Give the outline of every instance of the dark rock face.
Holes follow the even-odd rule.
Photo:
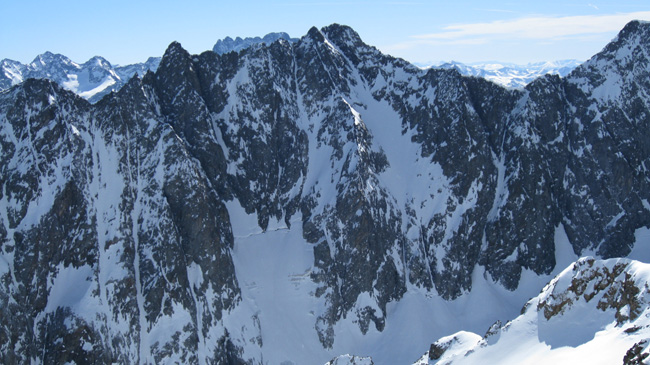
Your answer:
[[[594,265],[595,261],[592,257],[578,262],[573,267],[574,276],[568,288],[563,292],[558,293],[552,292],[548,297],[538,303],[537,310],[543,313],[546,320],[563,313],[578,301],[583,300],[589,302],[594,298],[598,298],[596,308],[603,311],[610,309],[615,310],[615,317],[617,325],[629,321],[635,321],[647,305],[642,292],[637,285],[632,275],[626,271],[630,265],[626,260],[611,267],[611,268]]]
[[[521,90],[508,90],[481,79],[463,77],[454,70],[420,70],[364,44],[352,28],[336,25],[312,30],[298,42],[280,41],[248,48],[238,53],[189,55],[178,43],[171,43],[155,73],[133,78],[122,89],[92,105],[49,81],[30,80],[0,94],[0,244],[3,260],[0,264],[0,351],[3,362],[53,361],[106,362],[219,362],[248,361],[241,346],[250,341],[222,317],[238,308],[241,297],[232,256],[233,236],[226,202],[236,199],[247,213],[256,213],[261,229],[300,214],[304,239],[314,246],[312,278],[326,307],[315,316],[314,326],[324,347],[331,347],[335,340],[334,324],[350,315],[364,334],[373,326],[383,331],[389,301],[397,301],[414,285],[451,300],[472,289],[472,272],[478,265],[503,286],[516,290],[523,269],[546,275],[555,268],[555,232],[562,225],[576,254],[592,251],[605,258],[629,254],[636,229],[650,225],[646,164],[650,166],[648,117],[650,25],[632,22],[600,53],[565,78],[547,75]],[[93,302],[71,308],[64,296],[89,293]],[[74,291],[58,293],[57,279],[76,284]],[[247,330],[260,335],[259,323],[253,320]]]
[[[51,361],[71,360],[128,362],[170,358],[196,362],[198,341],[221,317],[221,313],[236,304],[239,291],[229,253],[232,237],[225,208],[212,189],[202,169],[193,161],[173,130],[151,107],[154,97],[149,88],[134,78],[119,94],[103,100],[94,108],[48,81],[28,80],[22,87],[4,95],[16,101],[6,109],[5,131],[3,143],[15,151],[3,165],[3,199],[7,208],[2,252],[14,258],[8,272],[3,273],[4,293],[9,295],[3,303],[6,319],[16,316],[24,317],[24,329],[14,328],[15,320],[3,323],[6,335],[16,340],[6,342],[2,352],[6,359],[27,360],[45,346],[63,340],[67,349],[52,348]],[[188,318],[171,327],[168,340],[181,346],[169,349],[164,342],[149,343],[150,349],[144,349],[146,336],[182,312],[183,308]],[[65,308],[66,297],[83,294],[92,290],[97,301],[89,304],[91,308]],[[69,279],[71,288],[66,293],[54,293],[48,289],[60,277]],[[51,204],[49,210],[35,207]],[[217,290],[222,296],[207,296]],[[15,354],[16,344],[24,350]],[[24,167],[17,170],[10,169],[16,165]],[[199,270],[200,280],[193,278]]]
[[[631,347],[628,351],[624,357],[623,362],[624,365],[639,365],[643,364],[650,355],[650,354],[647,350],[648,340],[643,340]]]

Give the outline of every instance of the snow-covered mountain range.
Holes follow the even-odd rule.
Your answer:
[[[433,65],[417,65],[424,68],[430,68],[455,69],[464,75],[481,77],[510,88],[522,88],[534,80],[545,75],[558,75],[562,77],[566,76],[574,69],[583,62],[575,60],[562,60],[558,61],[531,63],[524,65],[496,62],[486,62],[467,64],[453,61],[451,62],[445,62]]]
[[[47,52],[38,56],[29,65],[8,59],[0,60],[0,91],[5,90],[24,81],[29,78],[50,79],[65,88],[94,103],[98,101],[110,92],[117,91],[132,77],[137,73],[141,78],[148,71],[155,72],[160,62],[161,57],[150,57],[146,62],[120,66],[114,66],[104,58],[99,56],[94,57],[84,63],[76,63],[64,55]],[[280,39],[295,43],[297,38],[291,38],[287,33],[270,33],[263,37],[243,38],[238,37],[234,40],[228,36],[222,40],[218,40],[214,47],[214,52],[221,54],[231,52],[237,52],[258,44],[269,44]]]
[[[5,59],[0,62],[0,90],[4,90],[29,78],[50,79],[65,88],[92,102],[97,101],[112,91],[117,91],[136,73],[142,76],[147,70],[155,71],[160,61],[160,57],[152,57],[143,63],[124,66],[113,66],[104,58],[97,56],[82,64],[75,63],[64,55],[47,52],[38,56],[30,64],[23,64],[14,60]]]
[[[0,61],[0,90],[5,90],[29,78],[45,78],[50,79],[67,89],[94,103],[109,93],[120,89],[135,74],[142,76],[148,71],[155,72],[160,62],[160,57],[150,57],[146,62],[122,66],[113,66],[104,58],[97,56],[79,65],[63,55],[47,52],[36,57],[31,63],[25,64],[7,59]],[[425,68],[457,69],[462,75],[482,77],[510,88],[521,88],[537,78],[547,74],[554,74],[564,77],[581,63],[575,60],[534,63],[526,65],[518,65],[498,62],[467,64],[456,62],[445,62],[434,65],[416,64],[418,67]],[[293,43],[297,42],[298,38],[291,38],[286,32],[268,33],[263,37],[232,38],[228,37],[217,41],[212,51],[221,54],[241,51],[255,45],[264,44],[268,45],[280,39]]]
[[[338,25],[312,29],[296,43],[282,39],[235,52],[191,55],[176,41],[169,46],[155,71],[136,78],[93,104],[49,79],[28,79],[0,93],[0,363],[327,363],[413,364],[428,349],[434,349],[421,359],[465,359],[466,349],[491,355],[490,349],[516,348],[515,335],[518,327],[541,353],[566,343],[539,333],[557,334],[559,323],[606,308],[581,339],[610,327],[612,314],[622,331],[607,332],[620,341],[615,353],[640,357],[649,351],[639,337],[647,333],[640,315],[646,311],[645,266],[632,260],[650,263],[650,128],[650,23],[630,22],[602,51],[563,78],[547,74],[521,89],[509,89],[481,78],[463,76],[456,70],[419,68],[367,46],[351,28]],[[469,333],[482,333],[498,320],[508,324],[491,327],[496,336],[483,340]],[[575,277],[584,277],[585,288],[567,285]],[[520,308],[535,297],[520,318]]]

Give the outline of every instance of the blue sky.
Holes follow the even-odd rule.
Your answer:
[[[329,1],[319,0],[241,1],[121,0],[68,0],[11,0],[4,1],[0,26],[0,59],[9,58],[26,63],[45,51],[61,53],[78,62],[83,62],[95,55],[102,55],[115,65],[141,62],[150,56],[161,56],[170,42],[177,40],[192,53],[199,53],[212,48],[216,40],[229,36],[261,36],[270,32],[285,31],[295,38],[306,34],[311,26],[321,27],[333,23],[345,24],[354,28],[365,42],[387,53],[415,62],[458,60],[462,62],[493,61],[523,63],[547,60],[572,59],[585,60],[600,50],[631,19],[650,20],[650,0],[582,1],[578,0],[496,1]]]

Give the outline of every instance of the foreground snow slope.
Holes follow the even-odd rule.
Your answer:
[[[502,326],[498,323],[491,327],[484,337],[471,333],[461,332],[440,339],[433,344],[430,350],[417,364],[574,364],[580,363],[605,364],[636,363],[633,359],[649,361],[650,330],[650,265],[636,261],[624,259],[596,260],[592,258],[583,258],[570,266],[548,284],[540,294],[526,303],[521,315]]]

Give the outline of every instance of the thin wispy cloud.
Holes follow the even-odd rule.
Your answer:
[[[491,41],[489,38],[481,37],[475,37],[471,38],[454,40],[452,43],[448,40],[440,40],[436,39],[426,40],[420,40],[410,41],[389,45],[381,48],[389,52],[412,49],[412,48],[424,45],[445,45],[452,44],[456,46],[463,45],[476,45],[487,44]]]
[[[389,5],[425,5],[424,3],[420,2],[411,2],[401,1],[397,1],[395,2],[387,2],[384,4]]]
[[[499,9],[491,9],[475,8],[474,11],[490,12],[499,13],[516,13],[518,12],[513,10]]]
[[[291,7],[300,6],[304,7],[315,6],[352,6],[363,5],[367,5],[371,2],[365,1],[336,1],[332,2],[295,2],[279,3],[275,6],[284,6]]]
[[[512,20],[506,20],[483,23],[462,24],[446,26],[441,32],[411,36],[412,38],[423,41],[432,40],[464,40],[477,37],[483,38],[487,36],[494,38],[529,39],[552,39],[589,34],[615,32],[620,30],[628,21],[635,19],[650,19],[650,11],[620,14],[604,15],[567,16],[563,17],[539,16],[525,17]]]
[[[329,1],[325,2],[295,2],[279,3],[275,5],[282,6],[288,6],[292,7],[297,6],[304,6],[302,7],[314,6],[367,6],[376,4],[371,1]],[[407,1],[393,1],[391,2],[380,3],[384,5],[396,6],[427,5],[423,2]]]

